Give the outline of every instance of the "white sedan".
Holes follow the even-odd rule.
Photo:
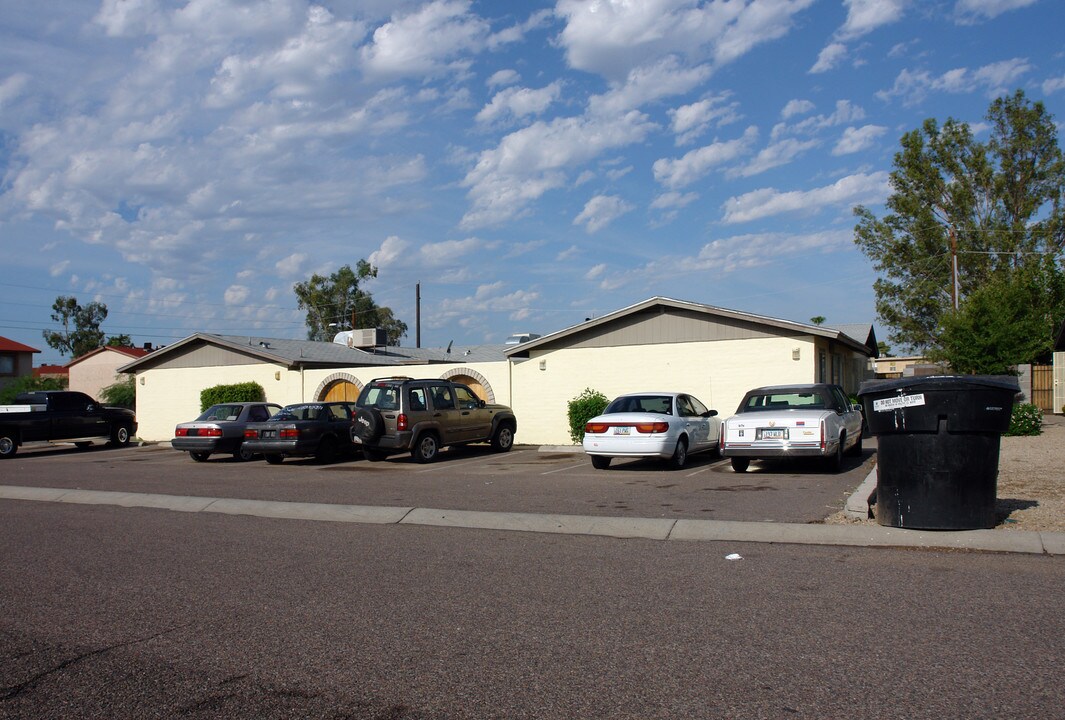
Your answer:
[[[764,387],[751,390],[746,394],[735,415],[724,421],[721,434],[721,455],[730,458],[735,472],[746,472],[751,460],[761,458],[819,457],[826,459],[830,469],[837,472],[841,469],[843,454],[862,455],[862,416],[859,405],[851,404],[841,386],[828,384],[796,385]]]
[[[586,422],[583,447],[596,469],[606,469],[614,457],[627,458],[651,457],[668,460],[671,468],[678,469],[684,466],[690,454],[716,450],[719,442],[721,421],[716,410],[709,409],[696,398],[688,394],[665,392],[649,392],[623,395],[613,400],[602,414]]]

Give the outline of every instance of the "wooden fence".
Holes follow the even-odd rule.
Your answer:
[[[1032,392],[1031,402],[1041,408],[1045,413],[1054,412],[1053,401],[1053,365],[1036,365],[1032,364],[1031,368]]]

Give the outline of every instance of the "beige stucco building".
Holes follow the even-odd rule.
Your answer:
[[[139,348],[106,346],[97,348],[74,359],[67,363],[69,390],[82,392],[93,398],[100,399],[102,390],[107,387],[123,380],[123,376],[119,372],[119,368],[129,364],[131,360],[143,357],[148,354],[148,350]]]
[[[725,416],[732,414],[747,389],[768,384],[834,382],[855,393],[861,381],[874,375],[869,358],[876,356],[876,341],[870,325],[835,328],[804,324],[694,303],[657,297],[516,346],[482,346],[442,349],[381,348],[362,350],[332,343],[197,334],[122,367],[136,377],[139,437],[159,441],[171,439],[174,426],[199,415],[201,390],[215,385],[255,381],[265,389],[267,400],[281,404],[328,399],[353,399],[364,384],[375,377],[401,375],[418,378],[451,378],[469,385],[487,400],[511,405],[518,419],[517,442],[524,444],[569,444],[567,404],[587,387],[609,396],[641,390],[667,390],[691,393]]]

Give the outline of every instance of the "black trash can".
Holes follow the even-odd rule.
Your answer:
[[[859,391],[870,433],[877,437],[878,473],[876,516],[879,524],[901,528],[955,530],[989,528],[994,527],[1000,440],[1001,434],[1009,428],[1014,398],[1020,389],[1016,378],[1008,376],[930,376],[863,382]]]

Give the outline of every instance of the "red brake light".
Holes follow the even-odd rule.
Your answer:
[[[397,416],[397,430],[404,431],[408,429],[408,417],[402,413]]]
[[[297,439],[299,435],[299,430],[296,428],[282,428],[278,434],[279,438],[286,439]]]
[[[182,437],[187,436],[188,432],[187,428],[179,427],[175,429],[175,437]]]
[[[255,429],[246,429],[244,432],[244,438],[256,439],[259,435]]]
[[[668,431],[669,426],[667,422],[655,422],[651,423],[639,423],[635,424],[636,431],[644,434],[663,433]]]
[[[208,437],[220,437],[224,434],[220,428],[201,428],[199,431],[199,436]]]
[[[585,427],[585,433],[594,434],[601,434],[607,431],[610,426],[608,423],[587,423]]]

